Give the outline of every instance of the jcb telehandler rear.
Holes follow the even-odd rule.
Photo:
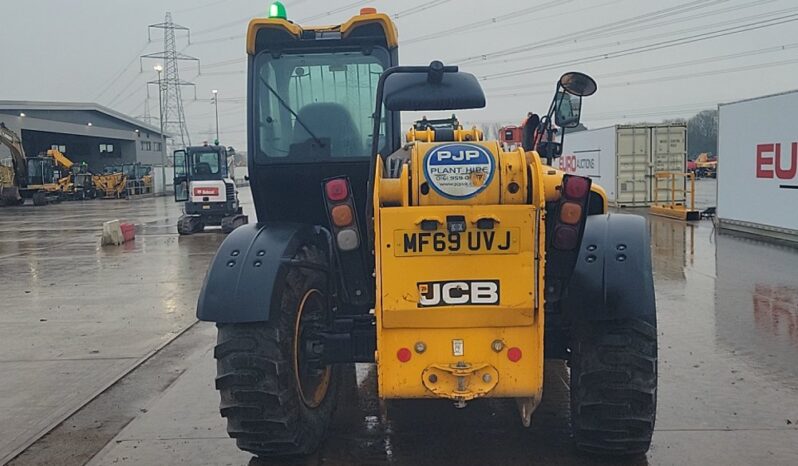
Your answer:
[[[279,7],[274,18],[252,20],[249,27],[249,172],[259,223],[238,228],[221,245],[207,275],[198,304],[198,318],[218,324],[216,388],[221,392],[221,411],[239,448],[263,457],[308,454],[320,446],[333,411],[340,364],[376,362],[379,395],[383,400],[438,398],[462,407],[478,397],[515,398],[525,425],[542,398],[544,357],[567,359],[570,365],[572,430],[578,449],[615,456],[647,452],[654,426],[657,378],[657,340],[653,279],[644,218],[608,213],[605,192],[588,178],[566,175],[549,165],[561,153],[562,133],[579,123],[582,99],[596,91],[595,81],[580,73],[565,73],[558,83],[554,100],[537,133],[537,151],[503,151],[498,141],[484,141],[479,131],[448,127],[415,132],[409,142],[401,143],[400,112],[470,109],[485,106],[484,93],[474,76],[434,61],[428,66],[397,66],[397,33],[389,17],[367,9],[338,27],[304,28],[287,20]],[[558,143],[553,135],[553,123],[563,129]]]

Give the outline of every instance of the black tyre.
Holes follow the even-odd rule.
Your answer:
[[[646,453],[650,446],[656,414],[657,364],[657,337],[656,326],[637,319],[618,320],[580,324],[574,329],[571,359],[571,417],[572,431],[577,447],[586,452],[610,455],[633,455]]]
[[[229,436],[235,438],[239,448],[262,457],[274,457],[310,454],[318,448],[323,440],[334,409],[338,384],[332,367],[319,368],[308,355],[310,338],[326,327],[328,313],[327,282],[324,272],[314,269],[297,267],[290,270],[284,283],[276,285],[274,303],[280,303],[280,307],[272,310],[271,321],[242,324],[218,324],[218,343],[215,349],[217,364],[216,386],[221,395],[220,414],[227,419]],[[304,248],[294,259],[326,266],[323,256],[314,248]]]
[[[235,215],[222,218],[221,223],[221,229],[223,233],[228,234],[235,230],[235,229],[248,223],[248,217],[244,215],[239,214]]]
[[[185,217],[181,217],[177,223],[177,230],[179,235],[183,236],[187,235],[191,235],[193,232],[191,228],[191,221]]]
[[[33,194],[32,198],[34,206],[43,206],[48,204],[48,200],[46,192],[38,191]]]
[[[181,216],[178,221],[177,228],[179,234],[184,236],[204,231],[205,225],[201,221],[200,217],[188,216]]]
[[[234,217],[224,217],[221,221],[221,229],[224,234],[228,234],[232,232],[235,228],[234,223]]]

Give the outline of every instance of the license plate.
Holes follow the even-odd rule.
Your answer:
[[[519,250],[518,240],[519,234],[519,228],[500,228],[492,230],[470,230],[458,233],[452,233],[440,231],[396,230],[394,234],[394,256],[445,255],[461,254],[466,255],[493,254],[516,254]]]
[[[202,207],[203,209],[210,210],[211,208],[211,206],[209,205],[203,205]]]

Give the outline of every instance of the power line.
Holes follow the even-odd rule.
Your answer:
[[[399,19],[408,16],[423,12],[430,9],[450,2],[452,0],[434,0],[430,1],[424,1],[419,5],[399,11],[391,15],[394,19]]]
[[[538,12],[547,9],[560,6],[575,1],[573,0],[562,0],[558,1],[553,1],[524,8],[493,17],[483,19],[463,25],[461,25],[432,33],[401,41],[403,45],[407,45],[415,43],[451,35],[456,32],[468,31],[474,28],[487,25],[494,25],[512,19]]]
[[[335,14],[372,2],[374,0],[361,0],[352,2],[337,8],[300,19],[299,22],[310,21],[326,17]]]
[[[754,22],[742,25],[694,35],[626,49],[618,51],[574,59],[540,66],[512,70],[482,76],[481,79],[485,80],[505,78],[530,73],[550,70],[565,66],[590,63],[673,47],[690,44],[706,40],[727,36],[798,21],[798,14],[792,14],[776,18]]]
[[[142,75],[142,73],[140,72],[134,76],[133,79],[116,94],[115,94],[113,98],[108,101],[106,105],[110,107],[113,106],[116,101],[129,89],[138,82]]]
[[[627,29],[632,26],[648,23],[663,18],[690,12],[720,3],[728,2],[730,0],[695,0],[690,2],[621,20],[586,29],[577,34],[571,33],[552,38],[494,51],[477,55],[468,56],[450,61],[461,64],[484,60],[488,57],[499,57],[512,55],[536,48],[572,42],[584,38],[589,37],[593,34],[606,32],[608,30],[613,30],[617,32]]]
[[[297,23],[302,23],[307,21],[311,21],[346,11],[371,2],[372,0],[352,2],[325,12],[297,19]],[[397,12],[392,15],[395,19],[408,16],[442,5],[452,0],[433,0],[423,2],[417,6],[404,9]],[[251,15],[244,18],[195,33],[195,35],[203,35],[218,30],[248,22],[253,16]],[[193,42],[192,45],[199,45],[240,39],[246,36],[246,34],[239,34],[202,40]],[[574,0],[563,0],[569,2]]]
[[[703,24],[684,29],[662,32],[635,38],[631,38],[621,41],[606,42],[589,46],[580,46],[579,51],[584,51],[618,46],[628,42],[638,42],[672,36],[678,34],[705,30],[710,27],[717,27],[735,24],[755,19],[766,18],[771,16],[784,14],[798,10],[798,8],[789,8],[755,15],[746,16],[710,24]],[[560,56],[564,52],[553,51],[531,55],[522,55],[500,60],[488,58],[480,62],[470,64],[469,67],[495,66],[500,63],[511,63],[521,60],[528,60],[553,56]],[[588,38],[609,37],[615,35],[621,35],[640,30],[662,27],[677,22],[683,22],[684,18],[677,18],[671,20],[650,24],[613,33],[592,35]],[[701,17],[723,13],[743,8],[749,8],[758,3],[770,3],[776,0],[763,0],[755,3],[720,10],[716,10],[691,16],[689,20],[693,20]],[[569,41],[568,44],[552,44],[546,48],[558,45],[571,45]]]
[[[602,74],[596,77],[600,80],[613,77],[627,77],[630,75],[647,73],[656,71],[669,70],[687,66],[698,65],[752,56],[781,52],[793,49],[798,47],[798,42],[734,53],[725,55],[706,57],[685,61],[629,70],[624,70]],[[542,81],[535,83],[498,87],[485,89],[485,92],[491,92],[514,91],[522,89],[541,88],[548,88],[552,87],[551,81]]]
[[[687,73],[662,77],[636,80],[637,81],[624,81],[613,83],[599,85],[600,89],[624,87],[645,84],[652,84],[679,80],[698,77],[717,76],[723,74],[746,71],[752,71],[798,63],[798,59],[790,59],[784,60],[748,65],[698,72]],[[513,98],[521,96],[546,95],[551,94],[551,91],[538,91],[534,92],[525,92],[502,94],[490,94],[489,98]]]
[[[94,100],[97,101],[120,79],[135,62],[138,59],[139,55],[145,51],[149,45],[148,40],[144,45],[135,55],[127,65],[117,74],[113,78],[109,80],[106,86],[95,96]]]

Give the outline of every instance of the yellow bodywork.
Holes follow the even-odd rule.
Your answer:
[[[394,24],[386,14],[378,13],[370,13],[368,14],[361,14],[353,17],[345,23],[340,25],[328,26],[303,27],[284,19],[274,18],[256,18],[250,21],[248,28],[247,41],[247,53],[253,56],[256,52],[257,35],[259,31],[270,28],[286,32],[297,38],[301,36],[304,31],[313,31],[317,34],[326,35],[324,34],[335,35],[340,34],[341,38],[345,39],[359,28],[375,24],[382,28],[389,48],[395,48],[398,44],[398,35]]]
[[[542,393],[543,359],[545,239],[545,202],[558,199],[559,193],[553,190],[549,200],[544,185],[544,167],[536,152],[504,152],[497,141],[471,141],[492,153],[496,162],[494,175],[488,180],[474,180],[490,184],[466,201],[450,199],[421,187],[427,181],[422,168],[425,155],[438,146],[451,143],[413,143],[403,149],[410,154],[397,176],[390,178],[385,174],[382,158],[378,158],[374,198],[375,224],[377,353],[379,393],[382,398],[446,398],[461,402],[482,396],[524,398],[539,402]],[[422,297],[435,283],[455,287],[497,283],[498,304],[482,304],[422,306]],[[467,227],[456,242],[446,230],[447,216],[463,216]],[[440,226],[435,232],[421,230],[422,221],[437,221]],[[514,362],[509,357],[510,348],[520,350],[521,358]],[[477,221],[491,219],[493,228],[478,228]],[[411,353],[409,360],[401,362],[400,351]],[[424,247],[419,247],[422,234],[428,239]]]
[[[104,193],[104,198],[109,199],[120,198],[124,195],[127,183],[127,177],[120,172],[92,176],[92,181],[95,189]]]
[[[52,149],[47,151],[47,155],[53,158],[56,163],[56,165],[63,168],[67,171],[71,170],[74,164],[71,160],[58,150]]]
[[[416,141],[421,142],[434,142],[435,138],[435,132],[433,128],[419,129],[412,127],[406,134],[406,138],[407,142],[412,142]],[[453,131],[454,141],[462,142],[463,141],[478,141],[483,139],[483,132],[475,127],[469,130],[465,130],[461,126]]]
[[[15,186],[14,171],[12,167],[6,166],[0,164],[0,187],[5,188],[11,187]]]

